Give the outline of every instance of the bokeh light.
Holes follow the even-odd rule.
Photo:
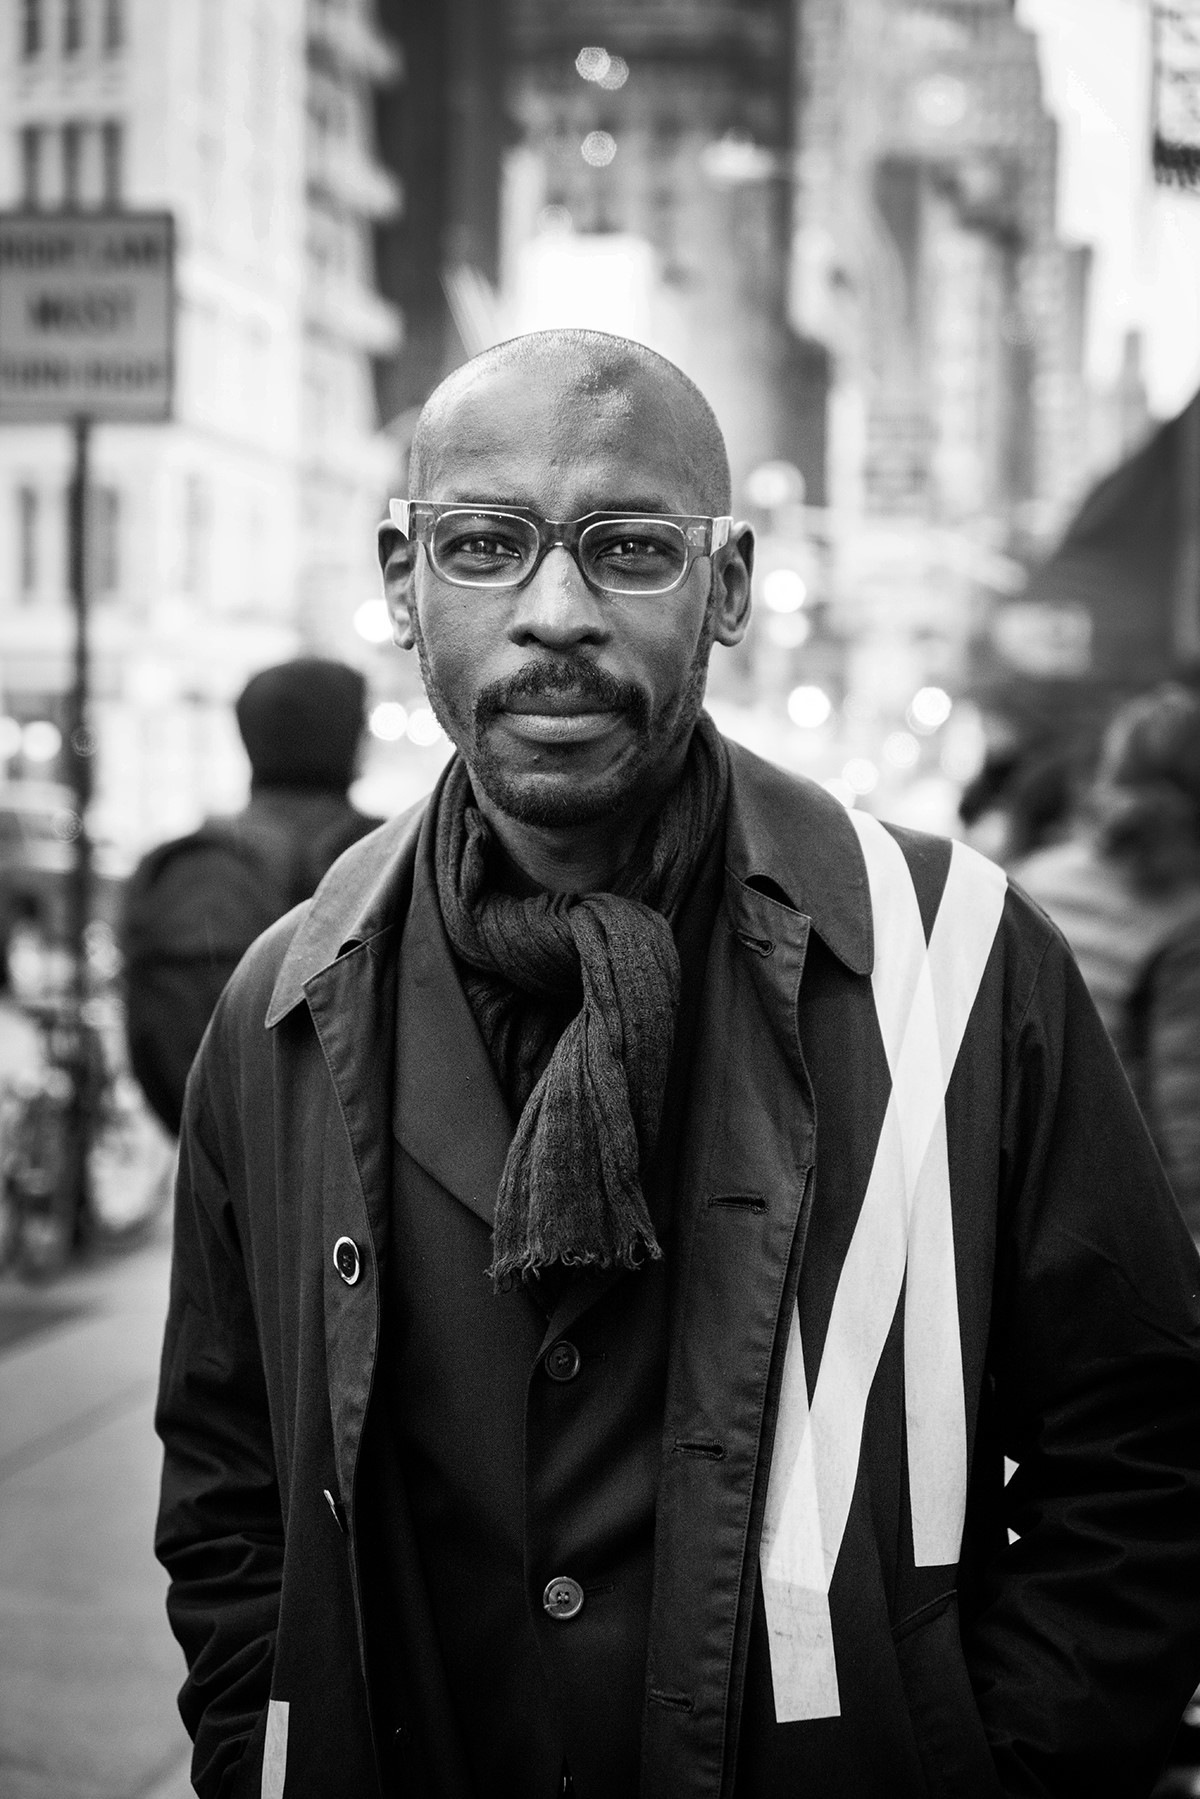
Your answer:
[[[607,91],[615,91],[624,86],[629,76],[629,67],[624,58],[618,55],[609,55],[607,66],[603,73],[594,78],[598,86]]]
[[[572,216],[567,206],[555,203],[547,205],[540,210],[537,216],[537,227],[542,234],[559,236],[569,233],[573,227]]]
[[[827,722],[832,712],[832,702],[823,689],[814,685],[802,685],[792,690],[787,699],[787,710],[792,723],[802,729],[817,729]]]
[[[926,734],[938,730],[949,719],[953,706],[950,696],[941,687],[928,686],[920,689],[913,698],[908,713],[908,719],[912,729]]]
[[[768,641],[778,648],[792,650],[802,647],[810,638],[812,627],[807,616],[800,612],[783,615],[772,614],[765,620],[765,631]]]
[[[762,586],[763,601],[768,610],[777,614],[794,613],[802,608],[807,598],[807,585],[798,572],[789,568],[776,568],[766,573]]]
[[[751,505],[767,510],[802,503],[805,496],[805,483],[803,474],[794,464],[781,460],[770,460],[755,467],[746,479],[745,486],[746,498]]]
[[[384,742],[395,742],[404,736],[409,722],[407,710],[402,703],[394,701],[383,701],[376,705],[370,713],[369,726],[372,735]]]
[[[391,625],[386,602],[380,598],[363,602],[356,610],[353,616],[354,628],[360,637],[372,644],[383,644],[389,640],[391,633]]]
[[[599,46],[584,46],[578,53],[575,60],[575,67],[580,76],[587,81],[598,82],[607,74],[612,60],[607,50]]]
[[[879,779],[879,771],[875,763],[866,757],[855,757],[848,760],[842,771],[842,778],[851,791],[858,795],[868,794],[877,786]]]
[[[930,76],[919,84],[914,97],[915,108],[922,123],[934,129],[949,129],[965,120],[970,106],[970,95],[966,84],[956,76],[945,72]]]
[[[616,141],[610,133],[600,130],[594,130],[586,136],[581,146],[581,156],[590,166],[599,168],[608,166],[613,160],[617,151]]]
[[[57,725],[47,720],[35,720],[26,725],[21,734],[21,747],[26,760],[36,763],[48,763],[58,755],[62,746],[62,735]]]
[[[909,770],[915,767],[920,757],[920,743],[910,732],[903,731],[892,732],[885,740],[882,749],[883,758],[891,767],[901,770]]]
[[[408,718],[406,732],[409,740],[418,747],[430,747],[437,743],[443,734],[440,726],[431,708],[426,705],[421,705],[413,709]]]

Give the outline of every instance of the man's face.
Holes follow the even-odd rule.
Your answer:
[[[561,547],[552,548],[527,586],[515,591],[458,588],[438,578],[423,551],[394,548],[385,573],[399,643],[416,646],[431,706],[471,770],[474,785],[501,811],[527,825],[556,827],[617,818],[641,808],[674,779],[702,703],[711,643],[739,641],[744,629],[749,578],[738,548],[695,562],[683,586],[666,596],[598,596],[588,588],[573,558]],[[532,382],[514,370],[491,371],[457,406],[440,435],[423,499],[527,506],[549,519],[568,520],[596,511],[702,513],[708,509],[678,432],[647,378],[634,374],[627,388],[595,395],[566,380]]]

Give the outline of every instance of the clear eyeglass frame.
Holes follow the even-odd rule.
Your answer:
[[[562,547],[570,554],[588,588],[609,598],[658,598],[678,590],[687,579],[697,558],[712,555],[730,540],[732,515],[680,515],[598,510],[569,521],[549,521],[529,508],[394,498],[389,501],[389,520],[409,542],[423,544],[433,572],[440,579],[456,587],[495,591],[517,591],[532,580],[550,548]],[[519,521],[536,529],[537,547],[531,562],[515,577],[466,579],[446,571],[437,561],[433,537],[438,522],[455,514],[473,518],[486,516]],[[580,549],[587,532],[600,525],[648,524],[671,526],[678,533],[684,553],[683,565],[668,583],[653,587],[631,587],[605,583],[587,571]]]

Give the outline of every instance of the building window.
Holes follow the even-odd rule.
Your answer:
[[[65,54],[70,55],[76,54],[83,48],[83,7],[82,0],[64,0],[63,21],[63,49]]]
[[[21,54],[24,59],[32,59],[41,52],[43,45],[43,29],[42,0],[22,0],[21,11]]]
[[[125,12],[123,0],[104,0],[103,48],[106,54],[116,54],[125,47]]]
[[[123,186],[124,141],[122,124],[115,121],[106,121],[101,128],[102,172],[102,195],[105,206],[116,207],[121,203]]]
[[[17,558],[17,591],[22,602],[28,602],[36,592],[38,581],[38,545],[39,497],[37,489],[23,484],[16,491]]]
[[[21,192],[23,205],[28,208],[38,208],[41,199],[42,157],[43,133],[39,127],[30,125],[22,128],[20,136],[21,156]]]
[[[76,121],[65,125],[62,130],[62,202],[65,207],[73,208],[79,206],[82,194],[83,127]]]
[[[93,590],[100,598],[116,594],[120,584],[120,493],[115,487],[99,486],[93,491],[91,566]]]

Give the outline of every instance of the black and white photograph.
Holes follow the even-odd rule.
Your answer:
[[[1200,0],[0,0],[0,1799],[1200,1799]]]

